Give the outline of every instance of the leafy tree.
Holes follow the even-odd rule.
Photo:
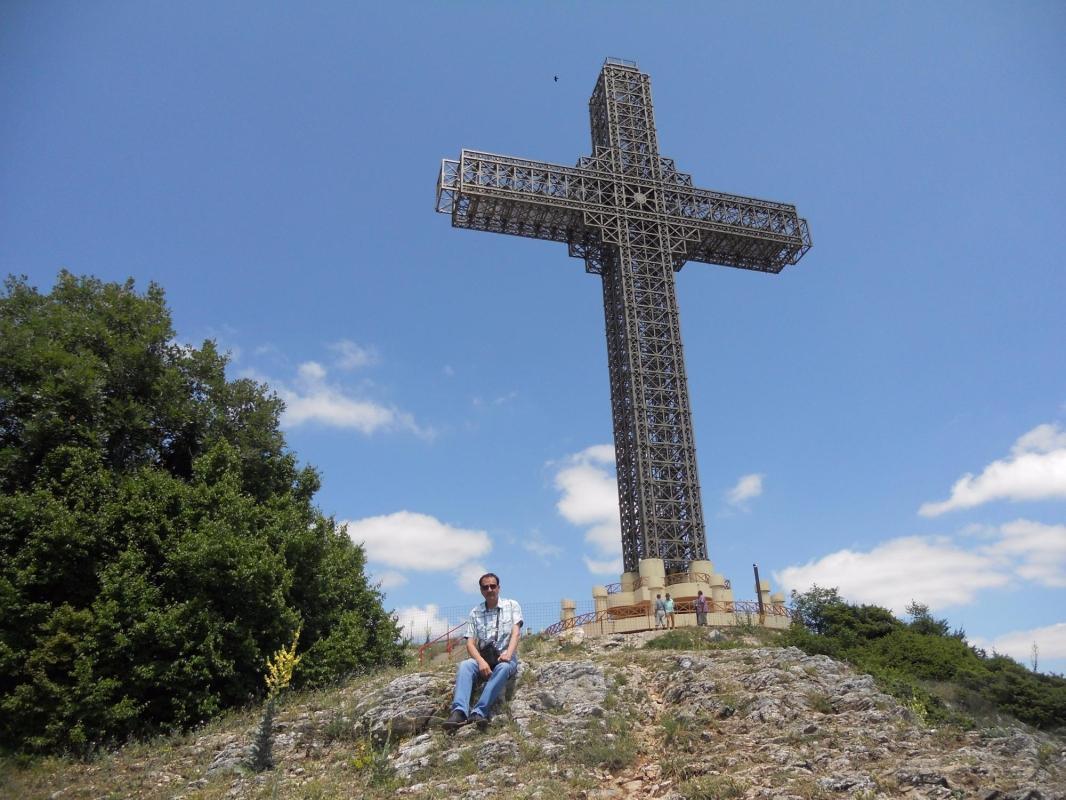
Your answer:
[[[102,743],[190,726],[258,695],[266,654],[277,651],[301,628],[304,651],[293,683],[319,685],[353,670],[402,659],[396,623],[382,608],[380,594],[366,583],[363,551],[311,504],[320,482],[313,468],[299,468],[278,426],[283,403],[265,387],[248,380],[226,381],[226,360],[208,340],[198,349],[176,343],[162,289],[153,284],[142,296],[130,280],[121,285],[61,273],[51,293],[41,294],[23,279],[7,278],[0,299],[0,747],[28,751],[85,751]]]
[[[846,603],[835,588],[824,589],[815,585],[803,594],[793,591],[791,596],[794,612],[811,633],[840,640],[839,644],[845,648],[887,635],[903,625],[885,609],[870,605],[857,606]]]
[[[806,592],[800,593],[795,590],[791,591],[791,598],[794,617],[799,621],[810,631],[816,634],[825,634],[828,626],[827,614],[830,610],[846,605],[836,588],[823,588],[815,584]]]
[[[946,619],[937,619],[932,616],[928,605],[913,601],[906,607],[906,613],[912,618],[908,628],[918,633],[936,636],[949,636],[950,626]]]

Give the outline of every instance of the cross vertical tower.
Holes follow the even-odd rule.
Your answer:
[[[773,273],[797,262],[811,245],[807,224],[791,205],[695,189],[690,176],[676,170],[672,161],[659,155],[649,79],[633,62],[607,59],[589,102],[593,153],[569,167],[464,150],[458,161],[444,159],[437,190],[437,210],[451,215],[453,226],[567,242],[571,256],[584,258],[587,271],[602,277],[625,572],[635,572],[640,559],[662,558],[668,573],[687,571],[690,562],[708,559],[673,274],[689,259]]]

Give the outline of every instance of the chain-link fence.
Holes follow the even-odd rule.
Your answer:
[[[431,604],[419,609],[406,609],[398,612],[398,620],[403,629],[404,636],[410,639],[413,644],[421,644],[439,637],[467,620],[472,605],[440,607]],[[561,610],[559,601],[521,602],[524,620],[523,633],[526,635],[539,632],[560,620]],[[576,614],[580,615],[594,611],[594,605],[591,599],[576,602]]]

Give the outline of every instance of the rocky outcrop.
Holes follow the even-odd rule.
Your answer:
[[[735,638],[691,653],[643,648],[651,633],[571,642],[533,641],[525,652],[514,698],[504,704],[486,732],[470,725],[449,736],[441,730],[452,695],[454,667],[380,677],[339,690],[323,706],[282,708],[277,717],[273,753],[278,768],[269,776],[250,774],[244,769],[252,728],[204,734],[188,744],[182,757],[201,765],[156,781],[160,792],[184,785],[181,797],[340,796],[375,798],[582,798],[586,800],[677,800],[726,797],[777,800],[924,798],[931,800],[1066,800],[1066,742],[1018,725],[967,731],[927,726],[912,710],[879,690],[873,679],[825,656],[809,656],[794,648],[739,646]]]
[[[415,673],[397,678],[384,686],[360,699],[353,712],[353,726],[356,733],[368,735],[379,745],[389,741],[402,741],[425,731],[435,719],[445,716],[447,703],[451,700],[453,685],[451,679],[438,673]]]
[[[623,768],[601,773],[601,786],[582,792],[589,798],[680,798],[719,779],[721,796],[764,798],[839,797],[890,798],[1066,798],[1066,746],[1060,740],[1021,728],[967,732],[924,727],[912,711],[879,690],[873,679],[825,656],[809,656],[794,648],[725,649],[683,654],[640,649],[640,636],[583,642],[586,658],[528,658],[519,691],[486,735],[467,728],[453,739],[425,733],[400,744],[392,758],[397,773],[412,782],[397,793],[419,795],[434,788],[418,778],[433,774],[438,763],[467,761],[504,782],[518,783],[530,758],[557,762],[559,774],[597,772],[592,764],[567,769],[567,755],[619,735],[609,721],[618,718],[636,743],[637,755]],[[418,688],[414,676],[398,680],[386,695],[403,701],[386,706],[389,718],[428,718],[431,700],[448,687]],[[419,702],[417,713],[403,711],[404,697]],[[459,796],[479,797],[473,789]]]

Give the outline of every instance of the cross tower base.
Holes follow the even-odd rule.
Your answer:
[[[688,572],[666,575],[663,558],[649,558],[640,560],[637,572],[622,573],[619,583],[606,586],[598,585],[592,588],[594,612],[576,616],[576,603],[568,598],[561,601],[561,621],[546,629],[545,633],[585,637],[653,630],[656,626],[654,611],[656,596],[670,594],[675,603],[674,626],[678,628],[697,626],[696,601],[698,592],[702,591],[708,602],[706,625],[713,627],[756,625],[773,629],[787,629],[791,623],[791,617],[782,592],[771,593],[769,581],[761,580],[759,588],[760,599],[749,601],[735,601],[730,581],[714,571],[713,562],[706,560],[693,561]]]

